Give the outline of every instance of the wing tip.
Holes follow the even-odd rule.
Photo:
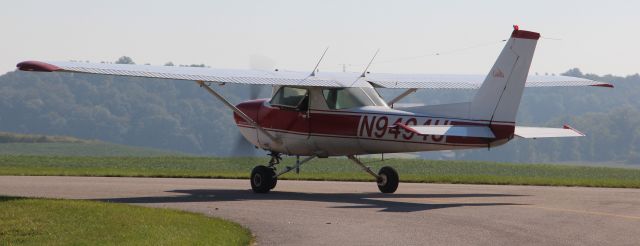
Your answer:
[[[602,83],[598,84],[594,84],[589,86],[599,87],[612,88],[614,88],[614,85],[613,84],[605,83]]]
[[[61,68],[51,64],[43,62],[37,61],[24,61],[22,62],[21,62],[16,65],[19,70],[23,71],[44,72],[52,72],[56,71],[61,70]]]
[[[563,127],[564,129],[568,129],[573,131],[582,136],[586,136],[585,134],[579,131],[567,124],[564,124]]]

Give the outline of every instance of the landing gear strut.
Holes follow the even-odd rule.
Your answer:
[[[355,157],[355,156],[351,155],[347,157],[359,166],[366,172],[376,178],[377,183],[379,190],[383,193],[393,193],[397,190],[399,183],[399,176],[396,170],[391,167],[387,166],[382,167],[377,174],[373,172],[370,168],[366,166]]]
[[[272,152],[268,155],[272,156],[268,166],[261,165],[257,166],[252,170],[250,179],[252,190],[256,193],[266,193],[276,187],[278,177],[293,170],[297,172],[302,165],[317,157],[316,155],[313,155],[301,160],[297,156],[296,160],[296,164],[292,167],[287,166],[283,171],[276,173],[276,165],[279,164],[282,159],[280,153]],[[393,193],[397,190],[399,183],[399,176],[396,170],[391,167],[387,166],[382,167],[377,174],[374,172],[353,155],[349,155],[348,158],[363,169],[366,172],[375,177],[379,190],[383,193]]]

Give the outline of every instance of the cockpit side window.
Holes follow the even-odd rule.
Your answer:
[[[364,91],[360,88],[324,88],[323,91],[323,95],[329,108],[338,110],[341,109],[346,109],[358,107],[369,106],[377,106]]]
[[[369,97],[374,103],[377,106],[388,106],[377,91],[373,88],[361,88]]]
[[[280,88],[272,98],[270,102],[271,105],[276,106],[304,111],[308,109],[308,100],[309,94],[307,89],[288,87],[285,86]]]

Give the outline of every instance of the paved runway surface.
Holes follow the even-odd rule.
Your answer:
[[[470,185],[434,184],[401,184],[396,194],[387,195],[379,194],[374,183],[291,181],[279,181],[276,190],[268,194],[255,194],[250,191],[248,180],[77,177],[24,177],[0,176],[0,195],[84,199],[97,199],[148,206],[173,208],[197,212],[229,219],[247,226],[256,236],[259,245],[640,245],[640,190],[634,189]]]

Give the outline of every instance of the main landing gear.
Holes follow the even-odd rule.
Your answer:
[[[250,179],[252,190],[256,193],[266,193],[276,187],[278,177],[293,170],[298,171],[301,165],[313,159],[318,156],[310,156],[301,161],[297,157],[296,164],[292,167],[287,167],[282,171],[276,174],[276,165],[279,164],[282,159],[280,153],[274,152],[270,153],[271,159],[268,166],[261,165],[257,166],[252,170]],[[399,176],[395,169],[388,166],[382,167],[376,175],[370,168],[366,166],[351,154],[348,158],[356,164],[360,166],[364,171],[376,178],[377,183],[379,190],[383,193],[393,193],[397,190],[399,183]]]
[[[387,166],[382,167],[377,174],[373,172],[370,168],[366,166],[355,157],[356,156],[351,155],[347,157],[362,168],[366,172],[376,178],[377,183],[379,190],[383,193],[393,193],[397,190],[399,183],[399,176],[396,170],[391,167]]]

